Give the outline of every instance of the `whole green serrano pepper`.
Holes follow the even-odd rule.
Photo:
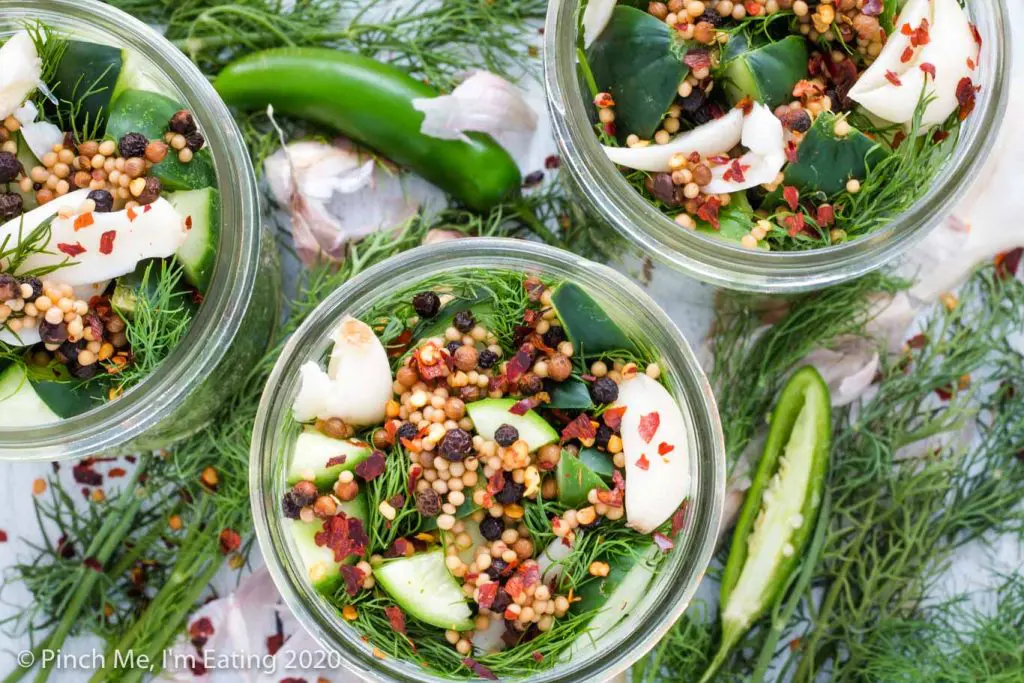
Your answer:
[[[800,562],[803,551],[811,535],[824,493],[829,460],[831,425],[830,395],[827,385],[815,369],[808,365],[794,373],[783,389],[772,414],[769,432],[760,462],[737,523],[722,580],[720,599],[721,642],[717,654],[701,680],[708,681],[747,631],[778,599]]]
[[[419,129],[425,115],[413,108],[413,99],[438,97],[437,91],[399,69],[361,55],[324,48],[279,48],[253,53],[228,65],[215,79],[214,87],[229,105],[244,109],[260,109],[272,104],[275,111],[326,126],[380,153],[390,160],[414,171],[475,210],[486,211],[510,196],[521,186],[521,175],[512,157],[490,137],[479,133],[467,133],[468,140],[444,140],[422,134]]]

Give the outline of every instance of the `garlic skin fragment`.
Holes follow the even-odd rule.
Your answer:
[[[307,422],[316,419],[338,418],[350,426],[368,426],[384,421],[386,405],[392,397],[392,378],[386,350],[368,325],[350,316],[345,316],[334,332],[334,345],[326,373],[315,361],[306,362],[300,369],[301,385],[293,404],[293,413],[296,421]]]
[[[664,145],[653,144],[643,147],[617,147],[603,146],[605,153],[613,163],[632,169],[650,172],[670,172],[669,161],[673,155],[680,153],[687,155],[696,152],[702,156],[709,156],[725,153],[740,143],[744,130],[744,116],[742,110],[733,108],[726,115],[678,135]]]
[[[10,38],[0,49],[0,113],[0,120],[10,116],[19,108],[37,87],[42,74],[42,62],[27,30],[21,30]]]
[[[973,73],[968,60],[977,67],[979,48],[965,13],[956,0],[931,0],[929,26],[929,42],[914,55],[901,75],[893,73],[899,85],[886,78],[886,71],[893,71],[891,59],[873,64],[861,77],[850,91],[849,96],[871,113],[887,121],[910,126],[922,91],[934,99],[926,106],[921,122],[921,134],[933,126],[942,123],[959,105],[956,94],[959,82]],[[920,68],[925,63],[935,68],[934,80]],[[908,23],[901,15],[897,22],[898,28]],[[910,27],[917,28],[919,22]]]
[[[626,406],[620,429],[625,459],[625,507],[627,526],[641,533],[651,533],[672,516],[690,492],[690,480],[686,424],[679,406],[671,394],[657,381],[642,373],[621,384],[616,406]],[[647,441],[641,434],[641,420],[657,412],[658,427]],[[667,453],[660,453],[662,443],[671,448]]]

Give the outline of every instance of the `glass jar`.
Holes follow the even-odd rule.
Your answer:
[[[984,38],[976,80],[981,86],[975,110],[963,126],[961,138],[952,156],[934,180],[930,189],[909,209],[880,230],[838,245],[798,252],[752,250],[680,227],[645,199],[628,182],[603,152],[590,122],[577,73],[577,19],[582,0],[550,0],[544,34],[544,78],[554,135],[564,163],[581,197],[597,217],[633,242],[638,251],[700,280],[726,288],[775,293],[811,290],[853,279],[882,266],[921,239],[949,213],[973,181],[996,140],[1008,100],[1010,32],[1004,0],[976,0],[967,4],[967,13]]]
[[[291,422],[291,408],[300,384],[299,368],[305,361],[321,361],[331,348],[331,335],[344,313],[359,317],[381,298],[416,281],[448,272],[504,269],[575,282],[585,289],[625,332],[647,340],[660,354],[659,365],[682,411],[692,438],[688,455],[692,480],[690,515],[674,549],[640,603],[597,645],[596,652],[578,661],[563,662],[524,681],[603,681],[626,669],[662,638],[690,602],[711,558],[722,514],[725,474],[724,440],[711,388],[685,338],[659,307],[633,282],[617,272],[564,251],[522,240],[475,238],[417,248],[381,263],[339,288],[318,307],[291,338],[273,370],[261,400],[253,436],[250,463],[250,488],[255,528],[266,563],[281,594],[302,625],[326,648],[357,674],[369,680],[415,682],[451,680],[427,672],[414,663],[373,657],[372,649],[310,585],[291,536],[285,534],[280,500],[286,490],[286,472],[294,442],[294,430],[283,428]]]
[[[216,409],[240,383],[264,351],[272,335],[279,311],[279,264],[273,239],[261,229],[257,188],[248,151],[230,113],[205,77],[182,53],[152,29],[123,12],[96,0],[0,0],[0,36],[8,36],[37,20],[75,37],[129,48],[144,59],[144,74],[190,107],[206,139],[214,161],[221,198],[221,230],[213,279],[207,294],[184,339],[150,375],[119,398],[77,416],[46,425],[24,429],[0,429],[0,459],[52,459],[77,457],[107,451],[147,450],[165,446],[204,427]]]

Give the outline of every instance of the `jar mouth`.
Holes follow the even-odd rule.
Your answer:
[[[38,427],[22,429],[0,429],[0,460],[61,459],[79,457],[117,447],[144,433],[170,414],[217,365],[237,332],[252,295],[260,249],[259,207],[255,177],[247,149],[228,109],[196,66],[156,31],[122,11],[96,0],[0,0],[0,33],[11,33],[36,20],[93,40],[109,40],[142,56],[180,96],[193,112],[202,129],[213,158],[221,202],[220,211],[221,229],[213,277],[205,301],[194,318],[184,339],[153,372],[114,401],[107,402],[83,414]]]
[[[367,679],[385,681],[445,681],[449,679],[429,674],[414,663],[376,659],[371,650],[309,583],[284,528],[280,499],[285,491],[285,472],[295,430],[289,429],[292,403],[299,387],[299,366],[310,360],[320,360],[329,347],[332,332],[344,313],[359,317],[383,297],[429,277],[472,269],[505,270],[535,274],[578,283],[629,333],[639,331],[658,352],[660,366],[691,428],[691,497],[687,523],[671,556],[666,558],[643,600],[601,641],[595,652],[560,663],[527,679],[533,682],[552,681],[602,680],[624,670],[662,638],[690,602],[711,559],[722,515],[725,484],[724,440],[712,391],[695,355],[678,329],[637,284],[614,270],[549,246],[512,239],[474,238],[416,248],[392,258],[354,278],[329,296],[291,337],[270,376],[257,413],[250,458],[251,501],[256,532],[266,564],[283,598],[302,624],[328,651],[336,652],[348,667]]]
[[[882,266],[924,237],[956,204],[969,187],[998,135],[1008,100],[1009,28],[1004,0],[979,0],[966,8],[983,36],[979,65],[980,86],[976,109],[962,127],[960,141],[925,195],[881,229],[843,243],[807,251],[773,252],[749,249],[683,229],[636,192],[602,150],[590,123],[576,70],[577,16],[582,0],[550,0],[546,19],[543,57],[545,86],[554,133],[564,163],[578,188],[596,213],[643,252],[682,272],[713,285],[732,289],[777,293],[807,291],[853,279]]]

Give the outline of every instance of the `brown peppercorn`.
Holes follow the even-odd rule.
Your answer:
[[[462,345],[455,350],[454,357],[455,366],[460,370],[467,372],[476,369],[478,358],[478,352],[472,345]]]
[[[81,188],[88,187],[92,179],[90,173],[83,171],[77,171],[73,177],[73,183],[76,187]]]
[[[664,20],[668,14],[668,8],[666,4],[662,2],[649,2],[647,9],[648,13],[660,20]]]
[[[696,166],[693,170],[693,180],[697,185],[702,186],[706,185],[712,181],[712,173],[709,167],[706,164],[702,163]]]
[[[557,382],[561,382],[567,379],[571,375],[572,369],[572,363],[570,359],[561,353],[556,353],[548,360],[548,376]]]
[[[133,157],[126,160],[124,164],[124,168],[123,172],[131,178],[137,178],[145,174],[146,168],[146,162],[140,157]]]
[[[145,186],[142,192],[138,195],[137,200],[141,205],[149,204],[155,201],[159,198],[162,190],[161,182],[156,177],[145,177]]]
[[[465,402],[459,398],[452,397],[446,400],[444,408],[446,417],[450,419],[457,420],[461,419],[465,414]]]
[[[170,119],[168,125],[169,130],[179,134],[186,135],[195,131],[196,127],[192,114],[187,110],[179,110]]]
[[[531,396],[543,391],[543,380],[531,371],[523,374],[519,381],[519,388],[521,393],[526,396]]]
[[[392,438],[385,429],[378,429],[374,431],[372,439],[374,447],[380,449],[390,448],[393,444]]]
[[[99,142],[94,140],[89,140],[78,145],[78,153],[80,157],[84,157],[90,159],[98,153],[99,149]]]
[[[331,497],[327,496],[321,496],[314,502],[314,513],[317,517],[324,518],[335,515],[337,511],[337,505]]]
[[[427,488],[422,491],[418,491],[415,496],[415,503],[417,511],[423,516],[428,517],[434,517],[439,514],[441,506],[441,502],[439,494],[431,488]]]
[[[339,479],[333,486],[334,495],[340,500],[344,502],[353,500],[359,494],[359,484],[355,480],[344,482]]]
[[[853,27],[859,37],[863,40],[870,40],[878,36],[880,32],[880,23],[876,17],[863,14],[858,14],[853,20]]]
[[[154,164],[158,163],[166,157],[168,149],[167,144],[160,140],[153,140],[146,146],[144,157],[150,162]]]
[[[481,398],[481,389],[477,386],[466,386],[459,389],[459,398],[466,403],[470,403]]]
[[[316,424],[317,429],[330,438],[343,439],[351,435],[351,430],[340,418],[331,418],[327,420],[318,420]]]
[[[317,490],[313,481],[303,480],[296,483],[292,488],[298,497],[311,501],[317,496]]]

